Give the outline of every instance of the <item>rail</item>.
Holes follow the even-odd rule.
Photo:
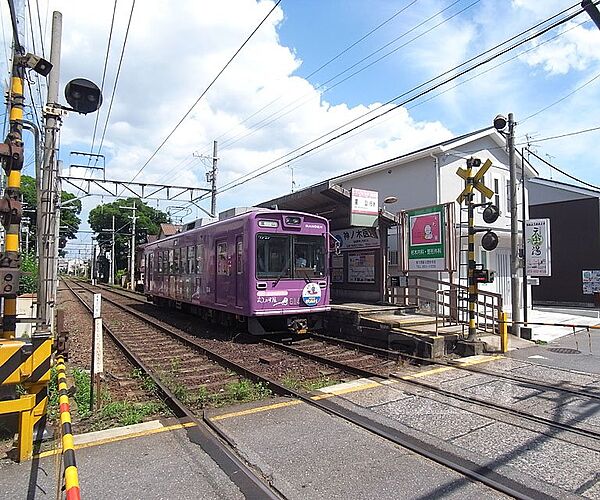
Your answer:
[[[71,417],[68,390],[66,375],[66,368],[63,356],[58,355],[56,367],[58,379],[59,403],[60,416],[62,440],[62,449],[64,469],[64,480],[66,500],[80,500],[80,492],[78,472],[75,458],[73,437],[71,423]]]
[[[436,328],[439,326],[464,325],[468,324],[468,287],[461,285],[423,276],[407,276],[406,286],[390,286],[387,290],[387,301],[392,304],[416,307],[422,311],[429,312],[436,315]],[[476,325],[479,330],[496,334],[500,331],[499,324],[500,314],[503,310],[503,300],[500,294],[486,291],[478,290],[476,305]]]

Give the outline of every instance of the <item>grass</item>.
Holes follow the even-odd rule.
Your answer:
[[[336,383],[336,381],[328,377],[320,377],[316,379],[307,380],[303,380],[299,379],[292,374],[289,374],[284,377],[282,381],[285,386],[291,389],[296,390],[302,390],[307,392],[311,392],[327,386],[332,385]]]
[[[254,383],[246,379],[242,379],[235,382],[231,382],[218,392],[212,393],[204,386],[200,386],[196,393],[188,402],[202,408],[209,407],[221,407],[238,403],[242,403],[261,400],[272,396],[272,391],[263,383]]]
[[[132,371],[132,378],[139,380],[143,389],[150,393],[155,393],[157,388],[155,381],[149,375],[145,374],[143,370],[137,368]]]

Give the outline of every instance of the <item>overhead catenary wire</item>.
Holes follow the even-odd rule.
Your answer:
[[[113,10],[111,22],[109,32],[105,57],[100,88],[101,93],[103,93],[105,83],[112,38],[115,20],[117,6],[118,0],[114,0]],[[93,153],[99,118],[100,113],[96,112],[94,127],[93,129],[92,140],[90,148],[90,153]],[[91,160],[91,156],[88,160],[88,165]],[[133,5],[132,7],[132,13],[133,11]],[[126,43],[126,37],[124,43]],[[98,158],[96,157],[96,163]],[[118,79],[118,73],[117,76]],[[116,91],[116,85],[115,88]]]
[[[520,33],[449,70],[393,98],[364,114],[332,130],[252,171],[228,183],[217,192],[221,193],[227,191],[285,165],[354,131],[444,85],[512,50],[523,44],[527,43],[572,19],[584,11],[580,8],[575,12],[560,19],[502,50],[489,56],[483,60],[451,76],[396,104],[395,101],[429,84],[477,59],[489,53],[511,41],[517,39],[530,31],[567,12],[576,6],[571,7]],[[373,113],[390,104],[394,105],[375,116],[364,121],[302,152],[298,152],[324,138]],[[267,168],[272,164],[282,161],[273,167]],[[203,194],[198,200],[205,198]],[[287,157],[299,153],[291,158]]]
[[[254,35],[280,4],[282,0],[277,0],[273,7],[250,34],[209,84],[206,88],[184,114],[165,138],[131,179],[130,182],[133,182],[142,172],[163,147],[189,115],[204,96],[236,57],[246,45]]]
[[[133,0],[130,12],[127,26],[123,42],[115,79],[113,86],[109,105],[100,142],[97,152],[99,155],[102,149],[112,109],[120,75],[126,47],[128,39],[133,16],[136,0]]]

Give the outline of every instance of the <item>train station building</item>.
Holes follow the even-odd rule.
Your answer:
[[[510,309],[510,238],[509,161],[504,137],[493,128],[482,129],[340,175],[298,191],[260,204],[259,206],[303,211],[324,216],[330,220],[332,235],[341,242],[341,255],[332,257],[332,299],[339,302],[350,301],[387,302],[390,277],[406,275],[407,270],[405,241],[398,237],[401,212],[427,207],[447,205],[451,218],[447,223],[450,244],[448,250],[452,253],[444,270],[422,270],[410,272],[447,282],[466,284],[466,252],[461,256],[461,232],[461,224],[466,227],[466,209],[455,201],[466,185],[456,170],[466,167],[466,159],[473,157],[482,161],[491,160],[492,166],[484,176],[484,184],[494,192],[493,199],[487,200],[478,194],[475,202],[491,201],[499,208],[500,216],[492,225],[484,223],[482,216],[483,208],[476,208],[475,220],[476,228],[490,228],[499,236],[499,245],[491,253],[481,249],[479,238],[476,244],[476,260],[495,273],[495,282],[481,286],[483,290],[499,294],[503,297],[505,310]],[[378,192],[378,216],[371,227],[351,225],[352,191],[357,189]],[[518,190],[518,217],[528,217],[528,197],[520,182]],[[517,161],[519,180],[537,177],[537,172],[530,166]]]

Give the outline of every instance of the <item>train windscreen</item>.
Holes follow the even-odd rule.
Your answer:
[[[321,278],[325,276],[325,238],[321,236],[293,235],[288,235],[260,233],[257,236],[257,249],[256,272],[258,279],[300,279]]]

